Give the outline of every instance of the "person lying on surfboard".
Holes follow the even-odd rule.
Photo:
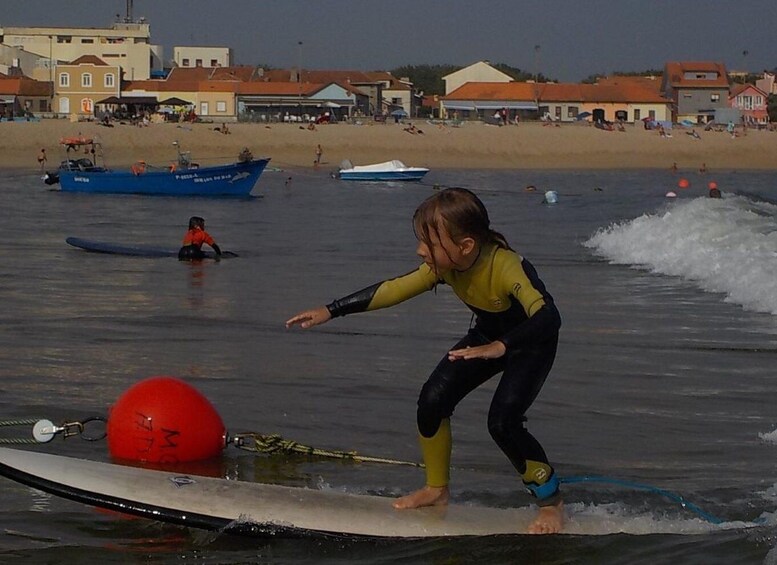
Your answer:
[[[475,315],[475,324],[441,360],[422,388],[418,401],[417,420],[419,439],[426,470],[426,486],[395,501],[394,508],[404,509],[447,504],[449,497],[449,471],[452,442],[450,420],[456,406],[466,395],[496,374],[502,373],[488,412],[488,428],[492,437],[514,466],[528,489],[537,499],[539,513],[528,529],[529,533],[557,533],[563,528],[564,516],[558,479],[541,445],[525,428],[525,413],[538,394],[554,362],[561,320],[553,300],[531,263],[511,249],[503,235],[491,229],[487,209],[473,192],[461,188],[448,188],[434,194],[419,206],[413,217],[413,227],[418,240],[417,253],[423,262],[417,270],[399,277],[383,281],[326,305],[299,313],[286,321],[286,327],[312,328],[336,317],[392,306],[446,283]]]
[[[221,250],[211,235],[205,231],[205,221],[202,217],[194,216],[190,218],[188,230],[183,239],[183,245],[179,251],[178,256],[178,260],[201,260],[205,258],[205,254],[202,250],[202,244],[208,244],[214,251],[218,261],[221,256]]]

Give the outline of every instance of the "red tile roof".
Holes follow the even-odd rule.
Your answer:
[[[664,82],[675,88],[682,87],[690,87],[697,88],[701,87],[728,88],[728,79],[725,67],[722,63],[718,63],[710,61],[700,61],[692,62],[685,61],[683,62],[667,62],[665,66],[664,77]],[[709,79],[705,78],[692,78],[688,76],[693,74],[704,75],[714,75],[714,78]]]
[[[2,77],[0,80],[0,94],[23,96],[50,96],[52,92],[52,86],[50,82],[39,81],[26,77]]]
[[[109,66],[108,64],[98,57],[94,55],[83,55],[74,60],[70,64],[72,65],[89,64],[97,66]]]
[[[310,83],[305,82],[301,83],[295,82],[247,82],[238,84],[236,90],[237,94],[250,95],[277,96],[310,96],[314,94],[327,86],[326,84]]]
[[[553,102],[580,102],[663,103],[667,102],[653,86],[643,86],[635,82],[627,81],[627,84],[614,84],[610,85],[566,83],[530,83],[522,82],[466,83],[442,99],[444,100],[513,100]]]
[[[753,90],[753,94],[757,94],[763,96],[765,101],[768,96],[768,94],[761,89],[754,85],[749,83],[744,84],[734,84],[730,89],[729,98],[734,98],[739,95],[749,90]]]
[[[539,85],[533,83],[517,82],[469,82],[464,84],[447,95],[443,97],[443,100],[453,100],[457,99],[470,100],[534,100],[537,94]]]

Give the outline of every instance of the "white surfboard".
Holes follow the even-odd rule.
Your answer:
[[[393,498],[255,483],[144,469],[0,447],[0,475],[41,490],[86,504],[187,526],[251,535],[267,534],[360,536],[390,538],[417,538],[461,536],[523,535],[536,513],[536,507],[504,509],[452,504],[446,506],[397,511],[392,506]],[[655,527],[644,531],[644,520],[639,531],[629,531],[629,521],[614,521],[611,516],[584,513],[568,519],[563,534],[657,533]],[[708,533],[714,527],[699,520],[690,520],[683,533]]]

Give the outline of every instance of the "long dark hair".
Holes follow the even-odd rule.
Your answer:
[[[491,242],[505,249],[511,249],[508,243],[503,235],[491,229],[489,215],[482,201],[470,190],[462,188],[446,188],[434,194],[422,202],[415,212],[413,218],[413,226],[416,237],[431,248],[432,244],[431,233],[435,234],[439,241],[441,228],[445,230],[454,243],[458,243],[465,237],[472,237],[480,247]]]

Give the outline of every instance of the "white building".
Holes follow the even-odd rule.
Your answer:
[[[481,61],[442,77],[445,84],[445,92],[446,96],[468,82],[508,83],[514,81],[510,76],[498,70],[485,61]]]
[[[163,47],[150,44],[150,25],[142,20],[137,22],[116,22],[109,28],[12,27],[0,27],[0,44],[36,55],[41,58],[30,76],[38,80],[50,80],[53,67],[60,62],[70,62],[87,55],[96,56],[110,65],[115,65],[121,68],[126,80],[142,80],[151,78],[153,71],[163,71]]]
[[[208,68],[219,67],[232,67],[233,53],[231,48],[225,47],[178,46],[173,48],[173,60],[176,66],[185,68],[192,67],[204,67]]]

